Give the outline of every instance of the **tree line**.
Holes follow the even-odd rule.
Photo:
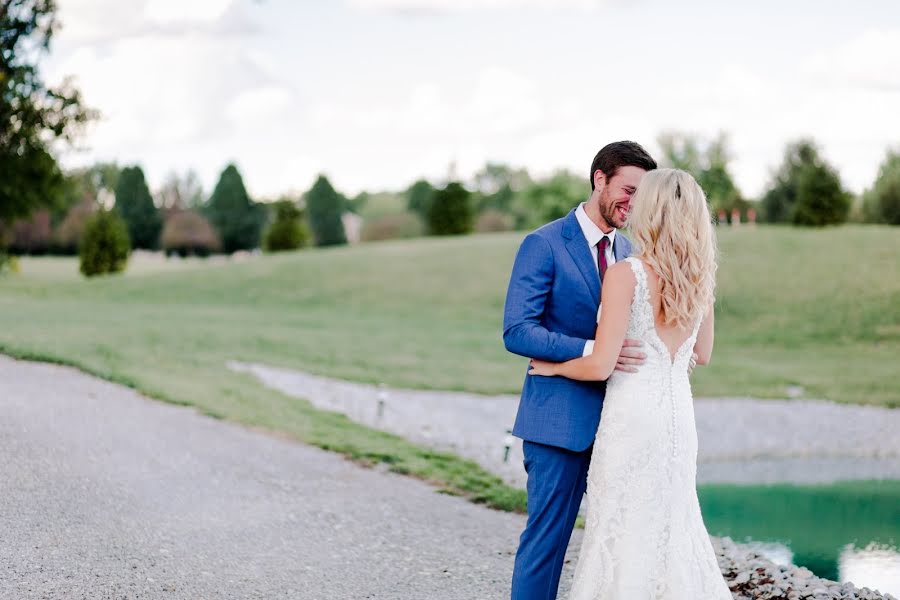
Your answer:
[[[337,191],[323,174],[302,197],[284,197],[270,203],[251,200],[236,165],[227,165],[209,197],[205,196],[195,174],[171,175],[154,196],[139,165],[98,164],[64,174],[55,159],[54,148],[72,141],[98,113],[85,106],[78,91],[68,81],[52,89],[43,83],[36,63],[48,49],[57,25],[54,0],[4,0],[0,6],[0,235],[0,270],[8,253],[81,253],[83,271],[88,275],[122,269],[131,249],[163,250],[169,254],[205,256],[215,252],[230,253],[260,247],[272,251],[298,248],[311,243],[322,246],[348,243],[347,215],[362,215],[361,239],[372,240],[423,235],[455,235],[474,231],[528,230],[561,216],[589,195],[589,175],[563,170],[535,179],[524,169],[490,161],[467,182],[452,176],[436,183],[422,178],[400,192],[361,193],[350,198]],[[871,187],[855,199],[842,185],[838,170],[826,161],[814,140],[801,139],[790,143],[764,194],[757,201],[743,197],[728,168],[732,157],[724,134],[709,140],[679,132],[666,132],[658,137],[662,165],[686,169],[700,182],[720,220],[745,217],[752,210],[765,222],[821,226],[851,221],[900,224],[900,150],[889,150]]]

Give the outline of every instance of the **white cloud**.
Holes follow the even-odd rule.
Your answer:
[[[242,91],[229,103],[225,110],[225,114],[237,124],[253,125],[261,121],[265,121],[276,118],[291,107],[292,93],[287,87],[279,85],[268,85]]]
[[[233,4],[233,0],[147,0],[142,14],[151,21],[168,23],[177,22],[212,22],[220,18],[229,8]]]
[[[846,87],[863,87],[878,90],[900,91],[900,30],[870,30],[835,47],[816,53],[805,65],[806,72],[813,78],[825,85],[840,85]]]
[[[603,0],[348,0],[351,6],[365,10],[404,13],[436,13],[479,10],[488,10],[528,8],[541,8],[556,9],[565,8],[588,9],[595,8],[603,4]]]
[[[227,161],[236,160],[252,193],[268,196],[309,186],[317,172],[326,172],[344,192],[403,187],[418,177],[443,178],[452,160],[465,178],[489,160],[508,162],[542,175],[564,166],[581,174],[600,145],[616,139],[635,139],[654,151],[656,134],[665,129],[687,130],[706,136],[730,132],[735,158],[732,171],[746,195],[757,195],[780,160],[785,142],[800,136],[815,137],[848,186],[858,191],[870,184],[886,147],[900,139],[900,59],[900,34],[894,30],[859,30],[829,47],[809,42],[810,54],[782,64],[760,58],[755,50],[715,58],[706,46],[649,60],[636,48],[635,68],[615,69],[603,77],[583,77],[593,58],[561,52],[542,62],[529,53],[535,38],[502,37],[502,52],[483,39],[451,49],[433,47],[409,31],[410,23],[329,5],[325,10],[263,3],[250,14],[246,0],[145,0],[133,3],[110,0],[61,0],[62,29],[44,71],[51,82],[73,73],[88,103],[104,115],[84,140],[91,152],[63,157],[68,166],[100,159],[142,163],[151,182],[159,183],[168,171],[196,168],[208,190]],[[551,6],[541,0],[355,0],[352,6],[369,10],[464,10]],[[441,36],[466,35],[454,29],[476,20],[485,32],[506,25],[507,15],[483,13],[430,21],[425,25]],[[584,45],[600,56],[623,49],[627,35],[611,40],[587,39]],[[567,32],[546,30],[540,43],[569,50]],[[591,8],[609,0],[560,0],[553,7]]]

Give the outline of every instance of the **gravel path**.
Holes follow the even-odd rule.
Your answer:
[[[419,481],[357,466],[333,454],[202,416],[190,409],[153,402],[132,391],[59,366],[16,361],[0,357],[0,599],[296,598],[301,599],[471,599],[504,597],[523,517],[482,508],[458,498],[442,495]]]
[[[853,479],[900,478],[900,410],[871,406],[848,405],[819,400],[762,400],[742,398],[708,398],[694,400],[699,442],[698,482],[770,483],[779,482],[811,483]],[[345,413],[352,419],[372,427],[385,429],[421,444],[446,449],[476,461],[514,485],[525,487],[520,440],[513,440],[508,463],[503,461],[506,430],[512,427],[518,403],[518,396],[486,396],[464,393],[390,389],[315,376],[303,372],[260,365],[232,362],[228,367],[254,375],[264,384],[294,396],[305,398],[320,408]],[[381,417],[378,413],[378,398],[385,400]]]

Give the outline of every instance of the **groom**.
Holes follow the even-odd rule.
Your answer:
[[[563,217],[532,232],[522,242],[513,267],[505,305],[503,333],[506,350],[524,357],[561,362],[592,353],[602,281],[606,268],[630,255],[632,245],[617,229],[623,227],[632,196],[643,174],[658,165],[638,143],[624,141],[609,144],[599,151],[590,166],[591,197]],[[556,598],[564,557],[585,489],[592,444],[598,429],[606,382],[580,382],[561,377],[526,376],[513,433],[523,439],[524,465],[527,473],[528,519],[516,556],[512,584],[512,600],[551,600]],[[645,356],[634,347],[640,343],[627,340],[616,367],[620,370],[633,372]]]

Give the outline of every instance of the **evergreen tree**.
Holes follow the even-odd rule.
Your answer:
[[[305,196],[306,204],[310,225],[317,245],[322,246],[346,244],[347,241],[341,217],[344,211],[345,199],[331,185],[325,175],[320,175]]]
[[[80,246],[80,271],[88,277],[121,271],[125,268],[130,248],[126,224],[115,211],[99,210],[87,223]]]
[[[421,179],[414,183],[404,192],[407,200],[407,209],[411,212],[418,214],[424,220],[426,220],[433,200],[435,189],[427,180]]]
[[[792,221],[795,225],[822,226],[842,223],[846,221],[850,206],[850,196],[843,190],[837,173],[825,164],[812,164],[806,166],[801,170],[797,185],[797,199],[792,215]]]
[[[430,210],[428,214],[428,226],[430,235],[454,235],[472,232],[474,216],[471,204],[470,192],[458,182],[449,182],[445,188],[435,192]]]
[[[127,225],[132,247],[152,250],[157,248],[163,224],[162,216],[154,204],[153,199],[145,181],[143,172],[139,166],[132,166],[124,169],[120,172],[115,190],[116,204],[116,209]]]
[[[802,225],[820,226],[845,222],[849,213],[850,197],[843,189],[837,172],[820,157],[818,149],[811,140],[800,140],[787,146],[783,162],[776,172],[769,189],[762,198],[765,219],[770,222],[786,222]]]
[[[240,250],[248,250],[258,247],[264,220],[264,210],[249,198],[240,175],[235,165],[229,164],[222,173],[205,210],[206,216],[218,231],[224,252],[230,253]]]
[[[797,199],[798,184],[803,165],[814,163],[818,158],[818,152],[812,141],[804,139],[790,144],[786,147],[782,164],[775,173],[772,182],[762,198],[763,217],[768,223],[791,222],[795,203]]]

